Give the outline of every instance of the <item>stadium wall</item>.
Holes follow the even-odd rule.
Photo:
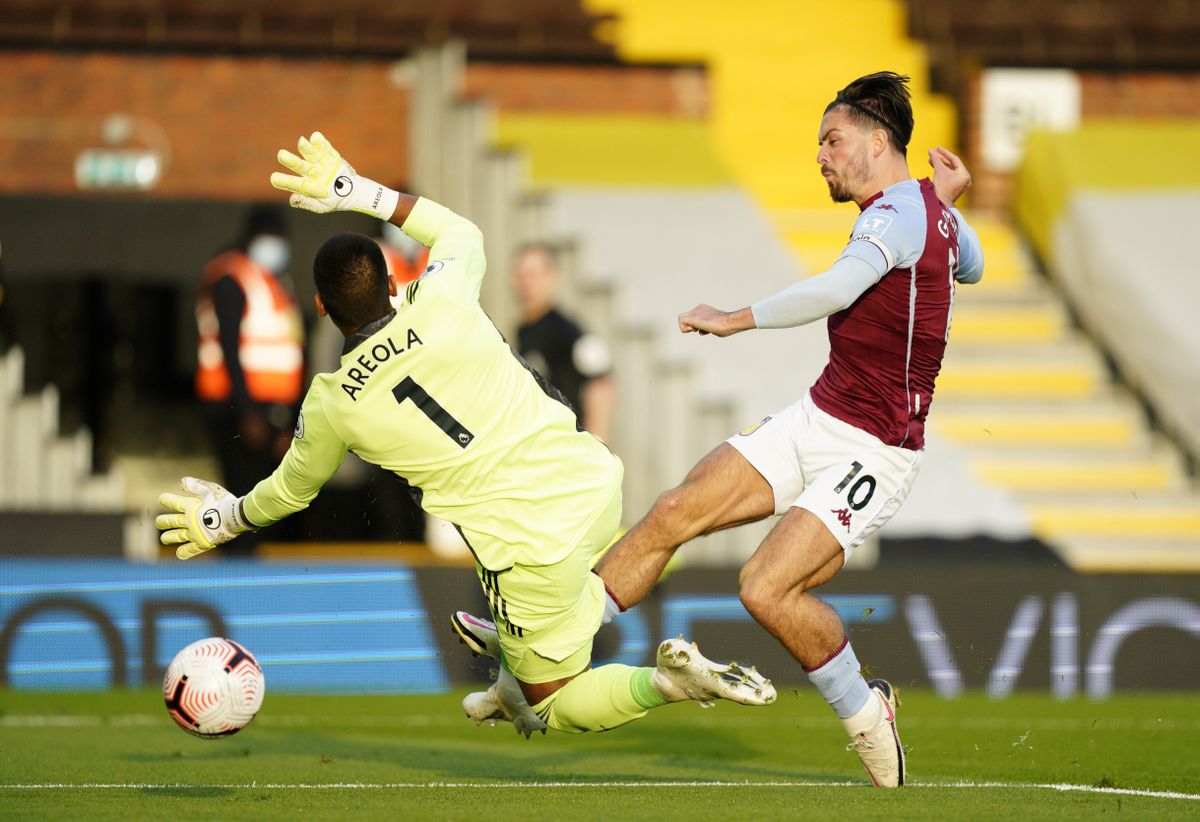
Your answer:
[[[558,65],[482,62],[470,62],[467,67],[463,84],[463,96],[487,98],[502,113],[624,114],[629,115],[651,115],[701,120],[707,115],[709,106],[707,75],[703,68],[687,66],[642,66]]]
[[[153,148],[164,143],[171,157],[154,196],[227,200],[264,198],[276,151],[316,128],[326,128],[338,141],[339,148],[364,168],[390,170],[386,183],[397,184],[407,179],[409,90],[396,82],[390,61],[329,59],[311,60],[106,53],[72,53],[36,51],[0,53],[0,165],[7,169],[0,182],[0,193],[77,194],[74,176],[75,157],[83,149],[105,147],[101,132],[104,121],[114,113],[135,116],[134,142]]]
[[[114,114],[133,116],[132,145],[165,150],[169,157],[163,177],[147,196],[184,199],[261,200],[271,194],[266,185],[276,151],[315,129],[324,129],[360,168],[377,170],[382,182],[403,187],[410,178],[410,97],[414,73],[407,61],[383,59],[305,59],[98,52],[0,51],[0,165],[7,170],[0,180],[0,194],[78,195],[74,161],[82,150],[106,148],[103,125]],[[690,119],[702,118],[708,107],[705,71],[697,67],[496,63],[468,63],[461,82],[464,95],[488,98],[498,110],[520,112],[649,114]]]
[[[174,652],[195,639],[224,634],[248,646],[262,663],[272,692],[433,693],[486,678],[487,660],[474,662],[446,628],[447,615],[457,608],[487,613],[478,582],[469,568],[229,562],[150,565],[99,560],[6,560],[0,580],[0,685],[21,689],[80,690],[156,685]],[[927,562],[880,572],[846,571],[821,593],[838,610],[868,671],[951,698],[970,688],[1004,699],[1016,689],[1048,691],[1062,699],[1085,695],[1096,700],[1127,689],[1195,691],[1200,657],[1200,576],[1080,576],[1041,561],[1016,559],[1000,545],[981,546],[976,564]],[[684,569],[673,573],[648,599],[599,632],[595,659],[635,665],[651,664],[658,640],[679,634],[697,640],[708,656],[754,663],[783,686],[803,683],[805,675],[775,640],[754,624],[740,603],[734,572]]]
[[[1159,121],[1166,119],[1200,119],[1200,72],[1174,71],[1127,71],[1093,69],[1075,71],[1079,81],[1080,120],[1084,123],[1100,120]],[[1015,174],[989,169],[983,161],[983,70],[972,71],[963,86],[960,110],[961,137],[972,167],[974,179],[969,197],[972,208],[997,211],[1006,210],[1013,201]],[[1137,164],[1131,155],[1125,161],[1132,166]]]

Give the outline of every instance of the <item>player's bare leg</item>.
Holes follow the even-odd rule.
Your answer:
[[[785,646],[805,668],[816,667],[841,645],[845,632],[841,620],[832,608],[808,591],[826,583],[841,569],[845,558],[842,547],[819,518],[806,509],[792,507],[781,519],[742,570],[740,576],[740,596],[749,613]]]
[[[879,786],[903,786],[905,775],[905,755],[895,729],[895,709],[899,703],[890,684],[883,680],[865,681],[837,611],[809,592],[832,579],[844,563],[844,550],[822,521],[809,510],[794,507],[785,514],[740,573],[741,600],[753,617],[780,641],[802,665],[814,685],[835,710],[852,739],[850,746],[858,755],[873,783]]]
[[[698,462],[680,485],[661,494],[646,516],[610,549],[596,569],[609,591],[623,608],[632,607],[646,596],[657,581],[670,558],[680,545],[698,536],[765,518],[774,513],[774,497],[771,487],[758,471],[732,446],[724,442]]]

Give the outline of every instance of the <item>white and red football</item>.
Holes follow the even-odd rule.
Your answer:
[[[254,717],[261,706],[265,692],[265,680],[261,667],[253,655],[239,643],[218,636],[197,641],[185,647],[174,658],[165,673],[163,683],[164,702],[171,717],[185,731],[204,738],[214,738],[233,734],[245,727]]]

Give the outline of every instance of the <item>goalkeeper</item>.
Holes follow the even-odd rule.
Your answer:
[[[278,468],[242,498],[213,483],[184,477],[182,495],[164,494],[159,502],[172,512],[156,518],[163,544],[176,544],[183,560],[305,508],[340,465],[348,450],[405,478],[427,512],[456,524],[470,548],[498,630],[503,663],[499,683],[490,690],[499,718],[511,719],[525,735],[547,726],[570,733],[616,728],[667,702],[723,698],[757,706],[774,701],[775,689],[756,672],[709,662],[681,638],[661,644],[656,669],[614,665],[590,669],[592,641],[607,604],[603,581],[589,570],[589,559],[610,542],[620,522],[622,464],[601,442],[579,428],[570,406],[514,354],[477,302],[486,265],[482,234],[474,224],[433,202],[396,192],[358,174],[319,132],[298,141],[299,155],[280,150],[278,161],[295,174],[273,173],[271,185],[291,192],[290,205],[318,213],[355,210],[391,222],[431,249],[425,274],[408,285],[396,309],[388,299],[399,296],[376,242],[363,235],[339,234],[324,242],[313,263],[317,310],[340,328],[346,339],[339,369],[315,376],[304,400],[292,444]]]

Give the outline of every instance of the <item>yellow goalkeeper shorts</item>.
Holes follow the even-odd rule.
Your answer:
[[[476,565],[498,631],[504,664],[518,680],[533,684],[575,676],[590,665],[593,638],[600,625],[605,606],[605,587],[600,577],[589,570],[593,556],[609,544],[620,525],[622,506],[619,489],[571,554],[559,562],[547,565],[515,565],[506,571],[494,572]]]

